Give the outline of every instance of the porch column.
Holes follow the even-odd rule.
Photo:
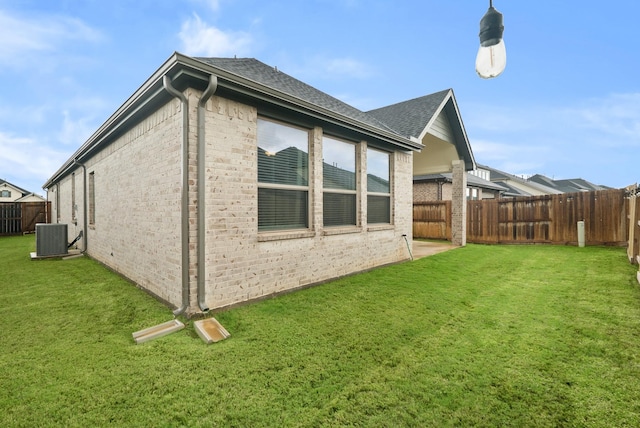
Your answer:
[[[452,217],[451,231],[452,235],[452,244],[459,246],[466,246],[466,214],[467,206],[466,193],[467,181],[464,161],[455,159],[452,163],[452,203],[451,207]]]

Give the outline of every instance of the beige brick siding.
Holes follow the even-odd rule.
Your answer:
[[[95,176],[95,225],[88,228],[88,254],[172,304],[179,304],[181,296],[180,279],[181,254],[180,247],[180,170],[181,106],[179,101],[172,100],[142,121],[86,162],[87,174],[93,172]],[[79,209],[78,223],[81,227],[83,222],[83,168],[76,168],[76,198]],[[61,223],[70,223],[70,211],[64,207],[70,206],[67,185],[71,180],[66,180],[60,185],[61,199]]]
[[[412,155],[397,151],[392,162],[396,173],[393,180],[394,214],[395,227],[371,231],[366,228],[364,197],[360,196],[360,228],[346,230],[342,233],[333,234],[322,229],[322,129],[316,127],[311,134],[310,169],[311,232],[295,239],[285,232],[281,236],[291,239],[260,240],[257,223],[257,109],[214,96],[206,105],[207,175],[207,252],[206,301],[210,308],[225,306],[345,275],[377,266],[406,259],[408,255],[402,233],[408,233],[411,240]],[[366,152],[366,142],[359,144],[361,151]],[[365,164],[358,171],[366,176]]]
[[[452,199],[452,237],[451,241],[453,245],[466,246],[466,216],[467,202],[466,193],[467,183],[464,162],[461,160],[454,160],[452,163],[453,168],[452,173]]]
[[[418,182],[413,184],[413,203],[428,202],[442,200],[452,200],[452,184],[448,182],[442,183],[442,184],[434,182]],[[441,186],[440,193],[441,191],[440,199],[438,196],[438,187]]]
[[[206,140],[205,177],[205,220],[206,302],[209,308],[218,308],[360,271],[385,264],[406,260],[409,256],[403,234],[410,240],[412,227],[412,154],[399,151],[392,155],[392,202],[393,226],[366,226],[366,194],[362,185],[359,196],[359,227],[342,230],[322,230],[322,128],[316,128],[312,133],[310,180],[311,230],[301,234],[289,234],[268,238],[258,233],[257,202],[257,109],[213,95],[206,104],[205,136]],[[173,99],[129,130],[86,162],[87,173],[95,173],[95,225],[89,228],[87,253],[173,305],[179,306],[181,301],[181,259],[180,216],[182,109],[180,101]],[[196,312],[197,224],[197,103],[200,92],[188,88],[190,122],[189,135],[189,226],[191,313]],[[68,176],[60,185],[60,218],[61,223],[71,223],[70,180]],[[76,179],[78,206],[78,230],[82,229],[82,168],[77,168]],[[364,160],[359,166],[360,181],[366,184],[366,169]],[[360,153],[366,153],[366,142],[359,142]]]

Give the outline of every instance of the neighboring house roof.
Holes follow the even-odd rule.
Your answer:
[[[39,202],[47,200],[41,196],[34,193],[29,193],[25,195],[15,201],[16,202]]]
[[[584,191],[589,191],[606,190],[608,187],[597,185],[580,178],[556,180],[550,178],[540,174],[537,174],[529,178],[529,181],[537,182],[554,188],[564,193],[568,193]]]
[[[0,191],[7,190],[11,191],[11,195],[9,198],[3,197],[2,199],[6,202],[23,202],[42,201],[46,200],[44,198],[7,181],[0,178]]]
[[[468,173],[467,174],[467,186],[503,192],[509,191],[509,188],[504,185],[485,180],[481,178]],[[445,182],[452,183],[452,173],[441,173],[439,174],[433,174],[414,176],[413,181],[416,182]]]
[[[498,182],[511,190],[510,195],[505,194],[505,196],[533,196],[543,194],[559,194],[563,192],[552,187],[533,181],[528,180],[485,165],[478,165],[478,167],[490,171],[490,180],[493,182]]]
[[[507,181],[501,181],[500,184],[508,189],[508,190],[503,193],[502,196],[505,197],[511,197],[530,196],[534,196],[533,194],[526,191],[522,189],[516,187],[512,185]]]
[[[30,194],[30,192],[3,179],[0,179],[0,188],[7,187],[11,187],[22,194],[22,196]]]
[[[444,111],[450,119],[450,123],[455,140],[454,144],[459,155],[465,162],[465,170],[473,170],[476,165],[469,141],[462,121],[452,88],[428,95],[401,102],[388,106],[368,111],[367,113],[375,117],[406,137],[416,139],[420,141],[431,128],[440,112]]]
[[[150,110],[173,98],[163,87],[164,78],[169,77],[174,87],[180,91],[190,87],[204,90],[213,75],[217,79],[216,94],[234,100],[256,106],[276,118],[295,120],[302,118],[312,118],[328,132],[360,140],[364,139],[374,146],[385,147],[390,146],[405,150],[418,150],[423,147],[421,143],[414,141],[394,130],[374,117],[357,109],[257,60],[249,58],[194,58],[176,52],[83,144],[42,187],[49,188],[67,174],[77,162],[81,162],[95,151],[109,144],[115,138],[143,117]]]

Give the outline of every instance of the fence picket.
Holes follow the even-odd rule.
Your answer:
[[[585,237],[587,245],[611,245],[626,246],[628,232],[625,207],[625,192],[622,188],[611,190],[525,197],[510,199],[492,199],[467,202],[467,243],[540,243],[577,245],[577,221],[585,220]],[[450,224],[450,216],[440,206],[444,206],[446,201],[414,204],[414,238],[451,239],[450,231],[446,237],[441,236],[440,230],[435,234],[431,228],[424,226],[425,222],[431,225],[438,222]],[[427,219],[420,210],[428,203],[431,217]]]
[[[0,235],[15,235],[25,233],[30,233],[34,232],[36,223],[50,223],[50,202],[2,202],[0,205]]]

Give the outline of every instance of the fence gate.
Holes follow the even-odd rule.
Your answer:
[[[12,202],[5,203],[0,203],[0,235],[14,235],[35,232],[35,227],[36,223],[50,223],[50,202],[24,202],[20,203]]]

